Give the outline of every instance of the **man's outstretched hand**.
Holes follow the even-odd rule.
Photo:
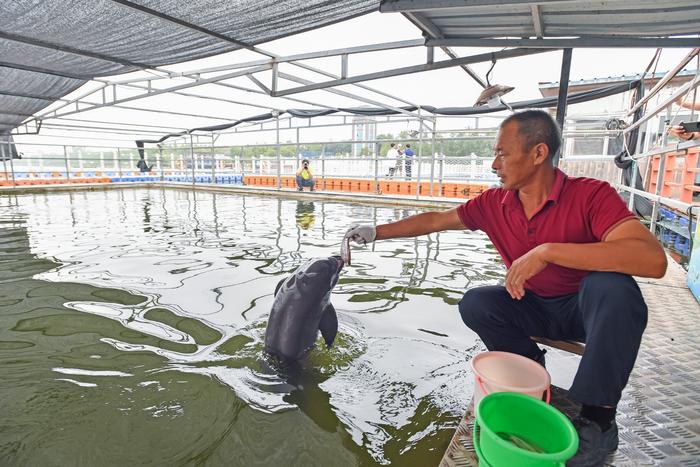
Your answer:
[[[372,242],[376,240],[376,229],[374,226],[366,225],[352,225],[345,234],[345,238],[348,238],[358,244],[365,245]]]

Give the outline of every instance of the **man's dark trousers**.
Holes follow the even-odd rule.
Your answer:
[[[624,274],[605,272],[592,272],[583,279],[577,294],[545,298],[528,291],[521,300],[512,299],[503,286],[478,287],[467,291],[459,304],[459,310],[465,324],[477,333],[489,350],[511,352],[535,359],[542,353],[529,336],[547,338],[555,340],[574,340],[586,343],[586,348],[570,390],[571,397],[580,403],[597,406],[616,406],[632,370],[647,321],[647,307],[637,284],[632,277]]]

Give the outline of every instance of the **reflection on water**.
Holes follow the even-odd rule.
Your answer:
[[[276,283],[309,258],[338,254],[342,236],[351,223],[382,223],[414,214],[413,210],[182,191],[128,190],[24,195],[0,200],[0,447],[0,463],[12,465],[122,464],[295,465],[436,465],[473,391],[466,361],[478,348],[475,335],[461,323],[456,304],[467,287],[500,282],[504,269],[484,235],[466,232],[442,233],[416,239],[384,241],[365,248],[354,248],[352,266],[345,268],[331,300],[339,314],[339,335],[333,348],[318,347],[299,368],[280,368],[262,353],[265,327]]]

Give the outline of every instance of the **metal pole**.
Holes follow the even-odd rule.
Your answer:
[[[320,156],[321,162],[321,189],[324,190],[326,189],[325,180],[325,154],[323,150]]]
[[[297,161],[299,164],[300,152],[300,136],[299,131],[300,133],[300,129],[298,126],[296,129],[296,149]]]
[[[190,134],[190,140],[191,160],[192,184],[194,186],[195,184],[195,163],[194,156],[193,141],[193,137],[191,133]]]
[[[660,154],[659,169],[658,169],[655,192],[655,195],[660,196],[663,182],[664,172],[665,172],[666,152]],[[660,201],[658,199],[653,202],[651,221],[650,224],[650,231],[655,234],[655,230],[658,214]]]
[[[379,161],[378,159],[381,146],[379,143],[375,143],[376,148],[377,148],[374,154],[374,192],[375,194],[379,194],[378,176],[378,172],[379,168],[378,167]]]
[[[163,150],[161,145],[158,145],[159,152],[158,159],[158,164],[160,171],[160,180],[164,182],[164,173],[163,154]]]
[[[569,81],[572,53],[572,48],[564,48],[563,52],[559,88],[556,115],[556,120],[561,130],[563,135],[567,102]],[[554,155],[553,164],[556,168],[558,166],[563,146],[563,139],[557,154]]]
[[[638,165],[636,160],[632,160],[632,174],[630,182],[630,187],[636,188],[634,183],[638,172]],[[628,203],[628,209],[634,213],[634,192],[630,191]]]
[[[213,137],[212,135],[211,156],[211,183],[217,184],[216,183],[216,169],[215,167],[216,163],[214,151],[214,142],[215,142]]]
[[[121,149],[117,148],[117,156],[116,163],[118,176],[121,180],[122,175],[120,157],[120,150]]]
[[[7,180],[7,165],[6,160],[8,159],[4,157],[2,158],[3,166],[3,179],[6,180]],[[10,159],[11,157],[11,152],[8,152]],[[8,137],[8,146],[9,144],[9,135]]]
[[[419,136],[418,159],[417,176],[416,199],[420,198],[421,190],[421,176],[422,154],[423,132],[423,119],[421,116],[421,109],[422,108],[418,107],[419,123]]]
[[[64,144],[63,148],[64,150],[64,159],[66,170],[66,178],[69,183],[70,181],[70,171],[68,157],[67,148]]]
[[[16,183],[14,170],[12,152],[12,146],[10,140],[10,136],[8,135],[7,143],[8,147],[8,158],[10,162],[11,173],[12,183],[13,188],[16,187]],[[3,157],[3,162],[4,164],[5,160]]]
[[[436,124],[437,118],[433,116],[433,125],[431,143],[431,158],[430,181],[430,187],[429,194],[432,198],[434,195],[434,189],[433,185],[434,181],[435,157],[435,146]]]
[[[276,128],[276,141],[277,163],[277,190],[281,189],[281,156],[280,137],[279,116],[278,112],[272,112],[275,116]],[[276,81],[276,73],[273,73],[273,81],[277,82]]]
[[[45,170],[45,161],[43,157],[40,157],[38,160],[38,165],[39,169],[40,177],[45,177],[48,173],[49,172]]]
[[[445,155],[441,153],[438,159],[439,161],[439,182],[438,191],[440,196],[443,196],[443,172]]]

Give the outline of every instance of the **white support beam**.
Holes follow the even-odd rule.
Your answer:
[[[533,27],[537,38],[542,39],[544,35],[544,30],[542,16],[540,7],[537,3],[530,6],[531,10],[531,13],[533,21]]]
[[[348,77],[348,54],[344,54],[342,55],[341,56],[341,68],[340,79],[344,79]]]
[[[330,89],[324,88],[324,90],[328,92],[357,100],[386,109],[393,110],[406,115],[418,118],[418,114],[393,106],[376,101],[351,94],[337,89],[331,88]],[[312,86],[315,84],[311,81],[281,72],[279,74],[281,78],[308,86]]]
[[[352,47],[334,49],[284,56],[275,56],[272,58],[255,60],[233,64],[194,69],[181,72],[175,72],[159,69],[162,73],[167,73],[168,76],[144,78],[134,78],[117,81],[110,81],[110,83],[123,84],[143,81],[147,79],[164,79],[180,77],[188,77],[192,75],[228,71],[244,68],[255,67],[263,65],[272,65],[272,62],[283,63],[345,55],[348,55],[371,52],[392,50],[415,47],[421,47],[425,45],[425,39],[416,39],[374,44]]]
[[[429,64],[409,66],[385,71],[370,73],[342,79],[337,79],[284,90],[273,93],[273,97],[282,96],[314,90],[323,89],[359,82],[428,71],[488,61],[495,59],[499,59],[516,57],[548,52],[556,49],[529,49],[524,48],[520,49],[514,49],[482,54],[454,59],[436,62]]]
[[[278,85],[278,77],[279,71],[277,62],[273,62],[272,65],[272,72],[271,89],[269,94],[272,95],[277,91]]]
[[[187,117],[193,117],[200,118],[223,121],[230,121],[236,118],[230,117],[218,116],[201,114],[193,113],[187,112],[189,113],[182,112],[153,109],[142,108],[129,106],[117,105],[113,105],[112,108],[131,111],[144,112],[155,113],[169,115],[175,115]]]
[[[219,81],[233,78],[251,73],[268,70],[269,66],[265,65],[256,68],[234,72],[210,78],[161,89],[141,94],[120,99],[116,95],[116,86],[112,86],[114,90],[112,100],[99,104],[93,104],[89,103],[84,99],[88,96],[101,91],[101,88],[90,92],[70,101],[59,108],[44,113],[34,118],[37,119],[43,119],[54,118],[114,105],[163,94],[206,84],[214,83]],[[72,104],[76,106],[75,110],[59,113],[59,111]],[[88,106],[80,109],[80,104]]]
[[[371,87],[361,83],[354,83],[353,86],[384,96],[403,103],[407,105],[416,106],[418,105],[402,98]],[[300,68],[315,72],[333,79],[339,79],[339,76],[311,66],[301,63],[295,63],[297,62],[291,64]],[[284,96],[277,96],[280,97],[286,97]]]
[[[87,123],[110,124],[115,125],[136,127],[152,129],[157,128],[162,130],[169,130],[186,131],[186,128],[171,126],[141,124],[129,122],[110,121],[96,120],[92,120],[80,119],[63,117],[56,120],[59,122],[74,122]]]
[[[422,13],[416,12],[403,13],[405,17],[420,29],[428,36],[433,39],[442,38],[444,37],[440,29]],[[468,65],[461,65],[461,68],[479,84],[483,88],[487,87],[486,82],[481,79]],[[450,58],[455,59],[460,57],[448,47],[440,47]],[[428,61],[428,63],[433,63],[433,61]]]
[[[264,93],[270,95],[272,91],[268,88],[259,80],[254,76],[251,74],[246,75],[246,77],[259,87]]]

